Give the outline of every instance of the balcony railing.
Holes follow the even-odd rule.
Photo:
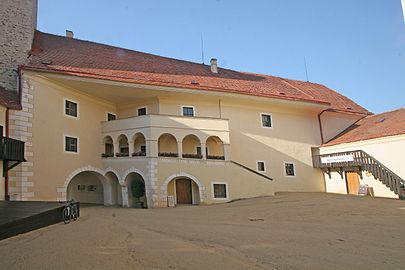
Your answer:
[[[211,155],[207,155],[206,157],[207,159],[220,160],[225,160],[225,156],[221,156]]]
[[[201,159],[204,157],[200,154],[189,154],[185,153],[181,155],[183,156],[181,157],[186,158]]]
[[[24,144],[26,144],[22,141],[6,137],[0,137],[0,159],[2,160],[15,161],[21,162],[25,161],[24,154]]]
[[[176,157],[176,158],[178,157],[178,153],[164,152],[159,152],[158,155],[160,157]]]

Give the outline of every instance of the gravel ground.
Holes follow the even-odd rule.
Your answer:
[[[81,208],[81,219],[68,225],[59,224],[8,239],[0,241],[0,269],[183,269],[405,269],[405,201],[389,199],[348,196],[319,193],[283,193],[273,197],[258,198],[211,206],[184,206],[168,209],[129,209],[97,206]]]

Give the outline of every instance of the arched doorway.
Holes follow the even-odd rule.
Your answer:
[[[74,176],[71,180],[68,185],[67,192],[67,199],[70,200],[72,199],[79,202],[83,203],[100,204],[104,204],[104,197],[103,176],[95,172],[89,171],[84,171]]]
[[[196,204],[194,205],[200,204],[200,191],[198,185],[191,179],[187,177],[179,177],[172,180],[168,183],[167,188],[168,196],[173,196],[176,204]]]
[[[146,195],[145,182],[143,178],[140,174],[133,172],[131,172],[126,176],[125,181],[127,187],[128,195],[128,207],[143,208],[147,208],[147,200]]]

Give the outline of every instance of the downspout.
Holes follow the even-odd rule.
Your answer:
[[[322,111],[318,114],[318,120],[320,131],[321,140],[321,144],[325,143],[324,142],[323,130],[322,126],[321,115],[325,112],[329,110],[330,109],[326,109]]]
[[[5,184],[4,197],[5,200],[8,201],[10,200],[9,191],[9,180],[7,166],[7,161],[4,161],[3,159],[3,172]],[[5,136],[8,137],[9,131],[9,108],[6,108],[5,123]]]

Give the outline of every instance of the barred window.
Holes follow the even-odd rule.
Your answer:
[[[214,198],[227,198],[227,188],[226,184],[213,184],[214,194]]]
[[[73,137],[65,136],[65,151],[68,152],[78,152],[78,139]]]
[[[269,114],[261,114],[262,122],[262,127],[272,127],[272,116]]]
[[[286,162],[285,165],[285,172],[286,176],[295,176],[296,172],[295,174],[295,168],[294,163]]]
[[[77,103],[67,100],[65,100],[65,114],[74,117],[78,117],[78,107]]]
[[[261,172],[265,172],[265,162],[261,161],[258,161],[257,164],[257,170]]]
[[[146,107],[141,107],[143,108],[138,108],[138,116],[146,115],[147,114],[147,110]]]
[[[183,106],[182,109],[182,115],[184,116],[188,116],[193,117],[194,115],[194,108],[192,107],[187,106]]]

